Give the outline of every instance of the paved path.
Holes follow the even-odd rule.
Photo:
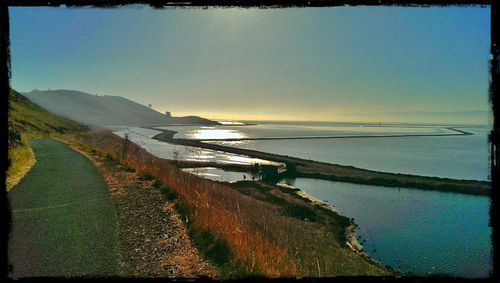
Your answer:
[[[8,195],[12,217],[12,221],[8,249],[10,268],[9,277],[55,276],[59,277],[78,276],[117,276],[119,272],[117,225],[116,211],[110,198],[106,183],[99,172],[89,160],[64,144],[50,139],[37,139],[30,142],[35,154],[37,162],[27,175]]]

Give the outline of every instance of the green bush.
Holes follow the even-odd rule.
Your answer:
[[[145,180],[151,181],[155,179],[155,178],[152,174],[148,173],[142,173],[141,176],[142,179]]]
[[[223,266],[228,264],[232,256],[232,252],[230,247],[226,240],[218,236],[214,236],[214,235],[210,230],[202,229],[194,225],[188,225],[189,234],[191,238],[197,247],[206,257],[219,266]]]
[[[114,156],[112,156],[108,153],[107,153],[104,159],[106,160],[104,161],[110,161],[111,162],[116,160],[112,157]]]
[[[155,180],[153,183],[153,187],[157,189],[161,189],[163,186],[162,182],[158,180]],[[153,178],[154,180],[154,177]]]
[[[304,206],[295,205],[291,205],[286,207],[285,207],[283,211],[282,212],[283,215],[292,217],[297,218],[301,220],[306,220],[306,219],[314,223],[317,219],[316,214],[313,210],[309,208]]]
[[[161,181],[155,180],[153,184],[153,187],[161,191],[159,192],[164,196],[165,200],[170,201],[177,199],[178,196],[176,192],[172,190],[167,186],[163,185],[163,184]]]

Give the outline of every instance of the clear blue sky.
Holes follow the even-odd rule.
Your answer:
[[[93,94],[122,96],[161,111],[169,110],[175,115],[197,114],[210,118],[249,119],[338,120],[383,119],[384,113],[415,111],[433,111],[437,112],[489,110],[488,100],[490,44],[490,9],[475,6],[418,8],[392,7],[351,7],[287,9],[176,9],[154,10],[146,6],[111,9],[83,8],[10,8],[12,73],[11,87],[22,92],[38,89],[75,89]]]

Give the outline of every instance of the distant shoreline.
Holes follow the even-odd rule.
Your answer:
[[[280,137],[272,137],[238,138],[216,139],[197,139],[195,140],[203,142],[218,141],[234,141],[257,140],[282,140],[289,139],[293,140],[302,139],[327,139],[350,138],[379,138],[402,137],[419,137],[442,136],[452,136],[471,135],[475,134],[466,131],[460,130],[453,128],[446,128],[446,129],[457,132],[455,133],[429,134],[398,134],[390,135],[392,134],[376,135],[361,135],[339,136],[302,136]]]
[[[456,133],[448,133],[426,134],[394,134],[372,135],[358,135],[336,136],[299,136],[277,137],[255,137],[239,138],[211,139],[188,139],[203,142],[233,142],[237,141],[258,140],[290,140],[313,139],[335,139],[358,138],[380,138],[403,137],[422,137],[445,136],[453,136],[470,135],[474,135],[473,133],[458,129],[450,127],[444,128]],[[168,139],[166,140],[174,139],[174,135],[179,132],[172,130],[155,128],[154,126],[142,127],[144,128],[163,132],[151,138],[159,140]],[[222,125],[225,126],[237,126],[235,125]],[[252,124],[248,124],[243,126],[248,126]]]
[[[431,122],[427,123],[409,122],[380,122],[358,121],[320,121],[298,120],[237,120],[242,123],[255,124],[267,124],[278,123],[282,124],[285,123],[304,125],[345,125],[349,126],[382,127],[403,127],[410,128],[433,127],[444,127],[463,128],[488,127],[492,127],[492,125],[485,123],[476,123],[472,124],[462,123],[445,123]]]

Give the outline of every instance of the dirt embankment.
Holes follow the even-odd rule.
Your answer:
[[[107,160],[84,150],[73,146],[77,150],[92,160],[104,177],[109,187],[112,198],[117,211],[119,224],[119,250],[121,257],[121,263],[124,277],[157,277],[180,278],[196,278],[203,277],[218,278],[218,270],[214,265],[202,257],[189,238],[185,225],[174,208],[173,204],[164,202],[160,192],[152,186],[153,182],[142,179],[138,174],[112,161]]]
[[[490,195],[491,191],[491,182],[483,181],[463,180],[459,180],[444,178],[381,172],[334,164],[269,153],[220,145],[201,142],[196,140],[165,138],[161,134],[152,138],[170,143],[187,146],[191,146],[245,155],[256,158],[295,165],[298,177],[305,177],[352,183],[391,187],[402,187],[450,192],[477,195]]]

